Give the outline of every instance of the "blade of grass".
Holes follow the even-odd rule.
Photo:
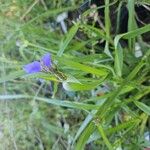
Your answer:
[[[26,95],[0,95],[0,100],[9,100],[18,99],[25,98],[30,99],[31,97],[31,99],[35,98],[36,100],[45,102],[50,104],[59,106],[64,107],[72,108],[77,109],[84,110],[88,111],[86,110],[93,110],[98,109],[99,106],[94,105],[90,104],[81,103],[77,102],[72,102],[64,100],[51,99],[39,97],[37,97]]]
[[[135,9],[134,8],[135,0],[128,0],[128,5],[127,3],[128,9],[128,15],[129,13],[128,22],[128,32],[129,32],[135,29],[136,28],[135,23]],[[135,36],[133,39],[129,38],[128,41],[130,52],[132,49],[132,53],[133,52],[135,45]]]
[[[98,124],[100,123],[96,124],[98,130],[100,134],[104,141],[104,142],[109,150],[113,150],[113,147],[109,141],[105,133],[105,132],[100,124]]]
[[[88,73],[94,74],[100,76],[105,76],[109,73],[105,70],[107,69],[101,68],[99,69],[88,66],[74,61],[72,61],[68,59],[63,59],[65,58],[62,59],[58,58],[58,59],[61,64],[65,64],[65,65],[70,67],[74,69],[80,70]]]
[[[91,90],[95,88],[101,84],[104,80],[105,79],[102,79],[96,82],[88,83],[89,82],[85,83],[87,82],[83,83],[73,83],[65,81],[63,82],[63,86],[65,90],[72,91],[80,91],[87,90]]]
[[[111,39],[110,32],[110,27],[111,25],[110,18],[109,3],[110,3],[109,0],[105,0],[105,8],[104,13],[105,17],[104,15],[105,19],[105,30],[107,39],[110,39]],[[109,56],[112,58],[112,56],[109,50],[109,41],[107,40],[106,41],[104,52]]]
[[[1,83],[15,79],[19,77],[20,77],[25,74],[23,70],[19,71],[17,71],[9,74],[9,75],[1,77],[0,79],[0,83]]]
[[[145,113],[150,116],[150,107],[141,102],[137,101],[134,102],[137,107]]]
[[[150,31],[150,24],[146,25],[145,26],[131,31],[123,34],[117,35],[114,40],[115,49],[116,49],[120,39],[122,38],[125,39],[133,38],[137,36],[145,33]]]
[[[116,73],[117,76],[121,77],[122,75],[123,60],[123,50],[120,44],[118,44],[116,49],[115,50],[115,61],[114,66]]]
[[[117,35],[114,40],[115,50],[115,61],[114,65],[116,72],[117,75],[120,76],[122,75],[123,59],[123,51],[121,45],[119,44],[119,40],[122,38],[127,39],[132,38],[147,32],[150,31],[150,25],[147,25],[143,27],[135,30],[133,30],[124,34]]]
[[[64,51],[68,45],[75,35],[78,30],[79,26],[79,23],[75,24],[74,25],[69,31],[67,34],[66,38],[65,39],[61,45],[60,43],[60,48],[57,54],[57,55],[61,57],[64,52]]]

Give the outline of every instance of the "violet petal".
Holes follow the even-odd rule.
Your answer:
[[[36,73],[41,71],[41,69],[40,62],[36,61],[33,62],[28,64],[23,67],[23,68],[25,72],[30,74],[31,73]]]
[[[50,53],[48,53],[44,55],[41,60],[45,66],[50,67],[51,67],[52,64],[51,59]]]

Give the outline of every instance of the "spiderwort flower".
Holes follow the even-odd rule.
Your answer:
[[[46,67],[51,67],[52,64],[51,59],[50,53],[48,53],[44,55],[41,60]]]
[[[24,66],[23,69],[26,73],[31,74],[32,73],[36,73],[42,71],[42,67],[50,68],[52,65],[50,54],[51,53],[49,53],[45,54],[41,59],[39,63],[39,61],[35,61]]]
[[[32,73],[40,72],[41,71],[41,67],[40,62],[36,61],[33,62],[24,66],[23,69],[25,72],[29,74]]]

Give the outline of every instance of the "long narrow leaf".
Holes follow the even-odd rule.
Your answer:
[[[141,102],[137,101],[134,102],[137,107],[144,112],[149,115],[150,115],[150,107]]]

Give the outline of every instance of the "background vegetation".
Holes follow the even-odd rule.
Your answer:
[[[84,149],[95,150],[116,149],[135,150],[150,146],[150,142],[145,139],[146,135],[150,130],[150,106],[149,98],[150,88],[150,47],[149,43],[150,19],[150,2],[132,0],[122,1],[118,0],[114,1],[105,0],[96,6],[91,4],[91,8],[86,5],[83,5],[84,1],[71,0],[67,1],[63,0],[49,0],[1,0],[0,3],[0,95],[0,150],[9,149],[22,150],[26,149],[29,150],[69,150],[73,149],[80,150]],[[46,73],[26,74],[21,67],[35,60],[39,60],[47,52],[51,53],[52,58],[56,71],[54,74]],[[68,32],[64,34],[59,23],[56,22],[57,15],[63,12],[68,12],[68,17],[65,21]]]

